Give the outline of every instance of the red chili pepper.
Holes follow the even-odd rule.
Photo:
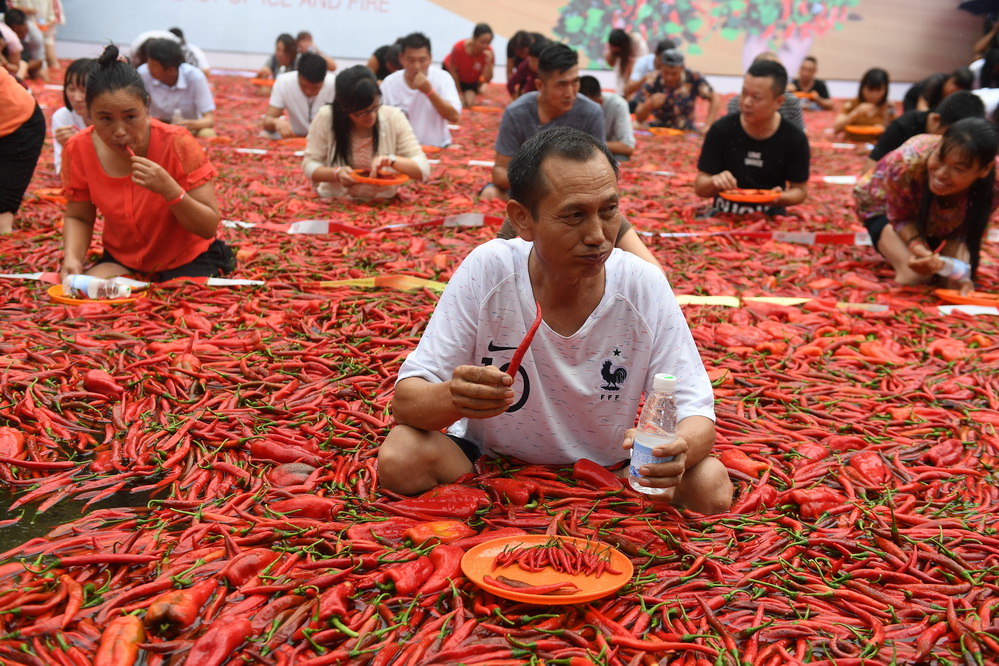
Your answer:
[[[421,556],[415,560],[391,566],[384,573],[394,582],[396,591],[399,595],[409,595],[418,590],[429,579],[435,567],[427,556]]]
[[[10,427],[0,427],[0,456],[10,459],[16,459],[21,457],[24,452],[24,436],[21,431]]]
[[[891,478],[891,474],[884,462],[879,454],[873,451],[861,451],[851,456],[849,465],[854,469],[869,483],[876,486],[887,483]]]
[[[433,572],[420,588],[417,595],[431,595],[447,588],[452,581],[456,581],[462,576],[461,561],[464,554],[464,550],[456,546],[446,544],[435,547],[429,554],[429,559],[433,567]]]
[[[291,517],[305,517],[320,520],[331,520],[343,507],[345,502],[324,497],[309,496],[307,497],[295,497],[270,503],[267,508],[273,512],[287,515]]]
[[[98,393],[109,398],[115,399],[121,396],[125,389],[117,383],[113,377],[105,371],[96,369],[91,369],[84,376],[83,382],[86,390],[94,393]]]
[[[430,543],[447,543],[471,536],[476,534],[475,530],[469,527],[465,523],[451,520],[443,520],[420,523],[411,527],[404,533],[404,537],[410,540],[414,546],[421,546]]]
[[[726,468],[740,472],[754,478],[758,478],[771,466],[766,463],[758,460],[752,459],[739,449],[733,448],[724,450],[719,456],[719,459]]]
[[[101,635],[100,643],[94,658],[93,666],[130,666],[136,662],[140,650],[139,645],[145,641],[146,636],[142,621],[135,615],[124,615],[116,618],[110,622]]]
[[[209,626],[206,632],[194,642],[183,663],[188,666],[219,666],[229,660],[237,648],[253,635],[253,628],[249,619],[238,617],[226,617],[218,619]]]
[[[281,557],[280,553],[266,549],[252,549],[243,552],[235,557],[221,570],[220,575],[226,579],[228,583],[234,587],[242,587],[254,577]]]
[[[522,581],[503,576],[494,577],[487,575],[483,575],[483,581],[488,584],[503,590],[521,592],[540,595],[571,595],[579,592],[580,588],[570,581],[559,582],[540,585],[535,585]]]
[[[826,512],[843,506],[846,499],[842,494],[830,488],[824,487],[817,487],[809,489],[794,489],[789,492],[789,496],[792,501],[799,505],[803,518],[817,518]]]
[[[516,479],[502,478],[491,478],[482,480],[482,485],[496,493],[497,499],[502,502],[504,500],[515,506],[522,506],[528,503],[533,495],[538,492],[538,484],[532,481],[525,481]]]
[[[350,612],[349,599],[355,591],[355,587],[353,583],[346,581],[329,588],[319,597],[319,619],[323,621],[332,617],[347,618]]]
[[[611,472],[602,466],[588,459],[583,458],[576,461],[573,467],[571,478],[599,489],[606,488],[612,488],[616,489],[621,487],[621,479]]]
[[[215,590],[218,582],[213,577],[199,582],[187,589],[170,591],[154,599],[148,608],[144,620],[146,624],[155,630],[165,624],[170,625],[171,631],[179,631],[190,627],[198,619],[201,609]]]
[[[515,378],[525,355],[543,319],[540,303],[536,301],[536,316],[534,321],[521,343],[519,344],[512,357],[507,370],[508,375]]]

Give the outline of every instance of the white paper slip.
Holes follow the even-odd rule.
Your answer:
[[[937,307],[941,314],[950,315],[956,312],[960,312],[974,316],[977,315],[999,315],[999,308],[992,306],[966,305],[946,305]]]
[[[212,277],[207,280],[206,284],[209,286],[253,286],[264,285],[266,281],[258,280],[224,278]]]
[[[249,148],[236,148],[235,152],[244,154],[263,155],[269,154],[266,149]]]
[[[856,184],[858,178],[854,175],[833,175],[829,176],[824,176],[823,181],[830,184],[851,185]]]
[[[830,144],[833,149],[844,150],[850,150],[855,148],[857,144],[850,143],[846,143],[834,142]]]
[[[222,223],[226,228],[234,228],[249,229],[254,228],[257,224],[243,221],[231,220],[223,220]]]
[[[322,220],[304,220],[292,223],[288,230],[288,234],[325,234],[329,233],[329,222]]]
[[[0,274],[0,278],[13,279],[36,280],[40,280],[43,274],[44,273],[39,272],[35,273],[11,274]]]
[[[496,164],[494,161],[480,160],[469,160],[467,165],[474,166],[492,167]]]

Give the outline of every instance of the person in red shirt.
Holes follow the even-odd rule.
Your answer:
[[[0,67],[0,116],[0,233],[8,233],[12,231],[14,216],[20,208],[21,201],[33,175],[45,138],[45,120],[43,114],[35,100],[16,78],[5,69]]]
[[[118,58],[118,48],[110,44],[96,62],[87,80],[86,103],[93,125],[75,135],[64,147],[62,177],[67,204],[64,221],[64,257],[60,276],[83,273],[98,210],[104,219],[103,241],[104,253],[85,273],[105,278],[131,273],[147,274],[154,282],[180,277],[207,277],[230,273],[235,263],[232,251],[216,236],[220,215],[212,180],[217,173],[201,147],[185,128],[163,123],[149,116],[149,96],[137,71]]]
[[[494,53],[490,45],[494,36],[489,24],[479,23],[474,28],[472,38],[460,40],[453,48],[450,54],[446,56],[443,63],[445,68],[453,77],[456,85],[461,93],[464,108],[474,105],[481,83],[491,81],[493,76]]]

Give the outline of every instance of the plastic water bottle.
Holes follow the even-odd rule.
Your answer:
[[[653,391],[647,396],[639,421],[632,448],[629,476],[629,482],[636,491],[646,494],[655,495],[663,494],[667,489],[642,486],[639,481],[642,477],[640,470],[643,465],[664,463],[673,460],[673,456],[665,457],[656,457],[652,455],[655,448],[673,442],[676,437],[676,404],[675,399],[676,377],[666,374],[656,374],[654,378]]]
[[[125,298],[131,296],[131,287],[117,282],[111,279],[104,279],[87,275],[75,274],[65,276],[62,284],[64,294],[77,299],[94,299],[107,300]]]
[[[943,266],[936,273],[945,278],[956,281],[963,280],[967,278],[970,274],[970,265],[962,260],[952,257],[944,256],[940,258]]]

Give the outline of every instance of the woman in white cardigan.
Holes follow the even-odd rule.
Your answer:
[[[360,199],[389,198],[395,195],[399,186],[381,186],[357,182],[355,176],[393,170],[408,175],[412,180],[423,181],[429,176],[430,165],[405,115],[397,108],[382,105],[377,80],[368,68],[358,65],[345,70],[336,77],[334,103],[323,107],[313,119],[307,137],[307,145],[303,161],[304,174],[311,179],[321,197],[347,197]]]

